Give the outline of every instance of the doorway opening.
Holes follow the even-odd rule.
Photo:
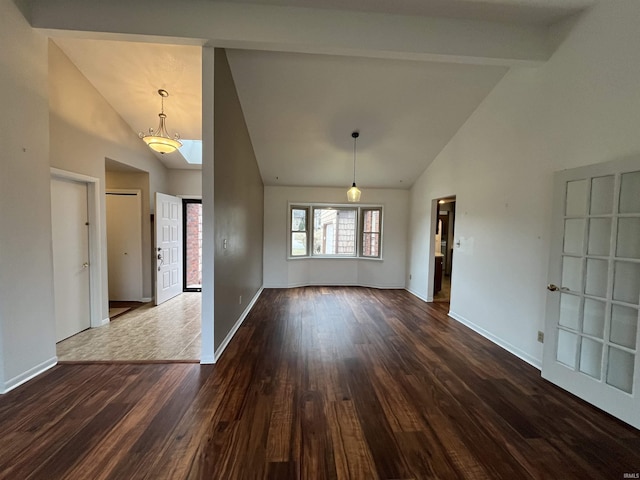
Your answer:
[[[433,302],[450,302],[451,296],[451,282],[453,259],[455,224],[456,196],[450,196],[437,199],[436,208],[436,224],[434,244],[435,244],[434,253],[435,258],[433,298]]]
[[[202,288],[202,199],[183,199],[183,243],[184,247],[183,254],[183,291],[188,292],[201,292]]]

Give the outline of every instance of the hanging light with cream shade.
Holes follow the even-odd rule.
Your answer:
[[[157,131],[149,127],[149,133],[144,135],[143,131],[139,133],[139,137],[144,140],[151,149],[162,154],[173,152],[182,146],[182,144],[179,140],[180,136],[177,132],[172,139],[167,132],[165,121],[166,119],[166,114],[164,114],[164,98],[169,96],[168,91],[161,89],[157,91],[161,98],[161,113],[159,113],[160,122]]]
[[[359,131],[354,131],[351,135],[354,140],[354,149],[353,172],[353,183],[351,188],[347,192],[347,197],[349,202],[360,202],[361,192],[356,185],[356,143],[359,136]]]

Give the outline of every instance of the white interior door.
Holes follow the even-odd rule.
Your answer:
[[[607,163],[560,172],[556,176],[554,204],[555,208],[550,265],[542,376],[633,426],[640,428],[640,373],[638,333],[640,294],[640,160]]]
[[[107,234],[108,280],[109,300],[118,301],[141,301],[143,296],[142,237],[142,223],[141,192],[133,190],[108,190],[106,194]]]
[[[155,248],[157,267],[155,298],[155,304],[158,305],[182,293],[183,278],[182,249],[182,202],[180,198],[156,192],[155,200]]]
[[[53,256],[56,333],[56,343],[90,327],[90,292],[88,216],[88,189],[86,184],[52,177],[51,186],[52,238]]]

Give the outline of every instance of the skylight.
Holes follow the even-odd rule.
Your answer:
[[[178,149],[182,155],[189,164],[202,164],[202,140],[190,140],[180,139],[183,145]]]

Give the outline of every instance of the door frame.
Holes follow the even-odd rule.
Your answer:
[[[182,234],[183,242],[183,252],[182,256],[183,270],[183,292],[202,292],[202,285],[198,288],[187,288],[187,281],[187,227],[186,223],[187,215],[187,204],[198,204],[202,205],[202,201],[201,197],[187,197],[178,195],[177,197],[182,199],[182,226],[183,230]],[[200,258],[201,264],[202,262],[202,258]]]
[[[89,275],[90,327],[95,328],[109,323],[109,318],[102,318],[103,295],[102,290],[102,275],[103,271],[102,258],[102,230],[100,210],[101,201],[100,190],[100,180],[97,178],[52,167],[50,171],[51,178],[74,181],[85,184],[87,188],[87,210],[89,226],[88,231],[89,262],[90,266]]]
[[[427,289],[427,296],[426,301],[432,304],[434,295],[433,291],[435,282],[435,254],[437,246],[435,243],[435,238],[439,217],[439,200],[455,197],[457,202],[457,195],[453,193],[449,195],[439,196],[431,199],[431,210],[429,234],[429,251],[428,266]],[[453,262],[450,277],[452,283],[453,273]],[[455,236],[454,238],[454,246],[455,244]]]

